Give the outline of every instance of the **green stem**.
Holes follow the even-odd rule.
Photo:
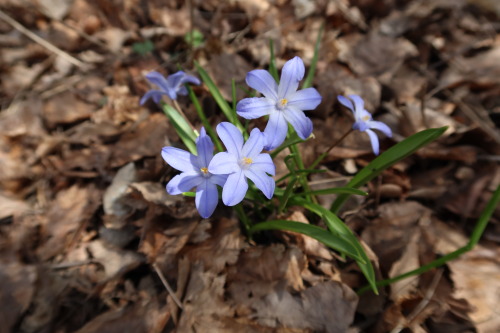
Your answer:
[[[396,277],[376,282],[376,287],[381,287],[386,286],[409,277],[422,274],[430,270],[443,265],[449,261],[453,260],[465,253],[473,249],[481,237],[486,227],[488,222],[500,201],[500,185],[493,194],[491,198],[479,219],[468,243],[463,247],[457,250],[416,269],[402,274]],[[360,288],[357,292],[359,296],[370,289],[370,285]]]
[[[235,206],[234,207],[236,212],[245,229],[245,233],[249,238],[250,241],[252,238],[252,236],[250,232],[251,224],[251,223],[244,211],[244,210],[241,203]]]
[[[215,143],[216,147],[219,152],[224,151],[222,144],[219,139],[217,135],[211,126],[201,106],[197,97],[191,87],[187,86],[188,92],[189,92],[189,96],[202,123],[209,135]]]
[[[342,141],[354,130],[352,129],[348,130],[343,136],[336,141],[324,152],[309,166],[309,169],[314,169],[328,154],[328,153]]]
[[[297,168],[302,170],[305,169],[305,168],[300,152],[298,148],[295,144],[290,144],[289,148],[294,157],[294,158]],[[301,174],[302,175],[298,175],[298,179],[302,186],[305,192],[307,192],[311,191],[307,179],[307,177]],[[307,194],[306,198],[309,202],[316,203],[316,199],[313,195]]]

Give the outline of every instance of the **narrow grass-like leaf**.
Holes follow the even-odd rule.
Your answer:
[[[313,173],[322,173],[326,172],[326,170],[320,169],[307,169],[303,170],[297,169],[299,170],[295,170],[295,173],[301,174],[305,174],[307,175]],[[277,184],[288,178],[292,175],[292,173],[288,173],[286,174],[274,182]]]
[[[207,72],[200,66],[198,62],[195,61],[195,65],[200,76],[210,92],[216,102],[226,117],[228,121],[237,126],[240,131],[247,137],[248,135],[244,130],[243,126],[237,117],[237,114],[233,110],[229,104],[223,97],[219,89],[214,82]]]
[[[338,187],[336,188],[332,188],[317,190],[310,191],[308,192],[295,193],[291,196],[301,196],[307,194],[317,195],[336,194],[341,194],[360,195],[364,196],[368,195],[368,193],[364,191],[358,189],[347,187]]]
[[[422,274],[432,269],[439,267],[473,249],[478,242],[484,231],[484,230],[500,201],[500,185],[494,192],[487,205],[481,214],[471,236],[471,237],[467,245],[458,249],[416,269],[386,280],[377,281],[376,286],[386,286],[409,277]],[[369,290],[370,286],[366,286],[356,291],[360,295]]]
[[[184,192],[181,194],[187,197],[195,197],[196,193],[194,192]]]
[[[211,138],[215,145],[218,151],[220,152],[224,150],[222,144],[219,139],[216,133],[211,126],[206,116],[196,95],[192,89],[189,85],[186,85],[189,93],[189,96],[202,123],[206,130],[208,134]]]
[[[304,89],[312,86],[312,82],[314,77],[318,60],[320,46],[325,24],[323,22],[320,27],[315,45],[313,58],[307,75],[302,85],[303,90]]]
[[[304,207],[322,218],[331,232],[340,237],[350,244],[356,249],[361,260],[354,258],[373,290],[378,295],[374,270],[368,257],[361,244],[356,237],[343,221],[330,211],[320,205],[308,202],[307,200],[298,197],[294,197],[289,200],[291,204]]]
[[[447,127],[442,127],[440,128],[428,129],[417,133],[409,137],[393,146],[376,158],[364,168],[357,173],[346,186],[356,188],[365,184],[380,174],[384,170],[411,154],[421,147],[426,145],[438,138],[446,131]],[[336,214],[343,204],[348,198],[350,194],[341,194],[333,203],[330,210]]]
[[[270,73],[277,83],[279,83],[279,77],[276,65],[274,49],[274,44],[272,39],[270,39],[269,42],[270,52],[270,56],[269,71]]]
[[[295,174],[287,185],[285,190],[281,198],[280,203],[278,210],[279,213],[282,213],[287,204],[288,200],[292,195],[293,193],[293,189],[298,179]]]
[[[277,148],[270,154],[273,159],[283,150],[293,145],[304,142],[307,140],[302,140],[295,132],[291,132],[293,133],[290,133],[288,138]]]
[[[191,127],[175,108],[167,104],[163,104],[162,109],[176,130],[179,136],[191,153],[196,154],[197,151],[195,141],[197,137],[195,133]]]
[[[258,231],[269,230],[286,230],[300,233],[311,237],[317,240],[335,250],[345,254],[357,260],[363,260],[359,255],[357,249],[353,247],[350,243],[341,238],[334,236],[329,232],[317,226],[294,221],[282,220],[273,220],[264,222],[255,225],[250,228],[250,232],[254,233]]]

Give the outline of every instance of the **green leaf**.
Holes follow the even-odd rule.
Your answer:
[[[313,58],[307,75],[302,85],[302,89],[304,89],[312,86],[312,82],[315,74],[317,62],[318,62],[319,50],[321,42],[322,35],[324,30],[324,22],[323,22],[318,32],[317,40],[316,41],[315,45]]]
[[[147,40],[143,42],[137,42],[132,44],[132,50],[133,52],[142,56],[143,56],[153,51],[154,49],[154,45],[152,41],[151,40]]]
[[[196,133],[195,133],[191,127],[187,122],[176,109],[171,106],[167,104],[162,104],[162,109],[176,130],[179,136],[191,153],[196,154],[197,152],[195,141],[197,137]]]
[[[237,114],[233,110],[229,104],[224,98],[221,93],[219,89],[215,84],[212,79],[206,71],[195,61],[195,65],[200,76],[210,92],[216,102],[226,117],[228,121],[235,125],[243,134],[247,139],[248,135],[243,126],[237,117]]]
[[[202,33],[197,29],[193,29],[193,30],[185,34],[184,37],[185,42],[190,45],[194,48],[196,48],[200,46],[204,43],[204,37]]]
[[[187,87],[189,94],[189,96],[202,123],[209,136],[210,136],[216,147],[219,152],[223,151],[224,150],[222,144],[214,130],[212,128],[205,114],[197,97],[192,88],[188,85],[185,86]]]
[[[187,197],[195,197],[196,193],[194,192],[184,192],[181,194]]]
[[[311,237],[317,240],[335,250],[348,255],[358,260],[362,260],[357,251],[350,243],[341,238],[334,236],[329,232],[319,227],[312,225],[295,221],[281,220],[273,220],[256,224],[250,228],[250,233],[254,233],[258,231],[267,230],[286,230],[300,233]]]
[[[404,158],[410,155],[423,146],[424,146],[437,139],[446,131],[447,127],[440,127],[442,128],[429,129],[419,132],[409,137],[393,146],[376,158],[364,168],[357,173],[347,185],[347,187],[357,188],[365,184],[380,174],[384,170],[388,168]],[[350,194],[341,194],[333,203],[330,210],[335,213],[336,213],[348,198]]]
[[[311,191],[298,193],[293,194],[292,196],[300,196],[306,194],[318,195],[335,194],[343,194],[360,195],[364,196],[368,195],[368,193],[364,191],[358,189],[347,187],[339,187],[335,188],[331,188]]]
[[[304,142],[307,140],[303,140],[299,137],[298,136],[295,131],[290,132],[289,130],[289,137],[278,147],[270,154],[273,159],[283,150],[293,145]]]
[[[274,44],[272,39],[270,39],[269,42],[270,52],[270,56],[269,71],[272,76],[279,85],[279,77],[278,72],[276,66],[275,56],[274,49]]]
[[[352,245],[357,250],[357,256],[353,257],[356,261],[375,294],[378,294],[376,283],[376,279],[373,267],[368,257],[361,244],[356,237],[343,221],[330,211],[318,204],[311,203],[304,199],[296,197],[290,199],[290,203],[294,205],[301,206],[320,216],[325,222],[329,230]]]

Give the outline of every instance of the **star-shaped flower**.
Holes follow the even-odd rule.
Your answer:
[[[303,61],[298,56],[286,62],[283,68],[279,86],[269,72],[265,70],[254,70],[248,73],[246,77],[246,81],[249,86],[263,94],[265,97],[246,98],[240,101],[236,107],[238,115],[247,119],[254,119],[265,115],[269,115],[269,121],[264,131],[267,141],[265,148],[267,150],[272,150],[278,147],[285,139],[288,129],[287,121],[293,126],[299,137],[305,140],[309,137],[312,132],[312,123],[310,119],[306,117],[303,111],[315,109],[321,102],[321,97],[315,88],[308,88],[297,91],[300,82],[304,75],[305,69]]]
[[[371,130],[375,129],[380,131],[389,137],[392,137],[392,131],[387,125],[382,122],[373,120],[372,115],[368,111],[364,109],[364,101],[360,96],[356,95],[348,95],[348,98],[341,96],[336,97],[340,103],[352,111],[355,119],[355,121],[352,127],[353,129],[366,132],[369,136],[374,154],[377,155],[379,154],[379,140],[377,134]]]
[[[248,189],[247,177],[264,193],[269,200],[273,197],[275,186],[275,181],[267,174],[275,175],[275,166],[269,154],[261,154],[266,140],[263,133],[258,129],[253,129],[248,139],[245,143],[241,132],[233,124],[226,122],[222,122],[217,127],[217,132],[228,152],[221,152],[216,154],[213,158],[208,169],[210,173],[219,175],[228,174],[227,180],[223,188],[222,197],[224,204],[228,206],[233,206],[239,203],[243,200]]]
[[[159,87],[159,90],[150,90],[141,98],[140,103],[142,105],[151,97],[155,103],[159,103],[163,95],[166,95],[173,100],[177,100],[177,95],[187,95],[188,91],[184,85],[186,83],[191,83],[197,85],[201,84],[200,80],[194,76],[188,75],[184,71],[179,71],[174,74],[170,75],[166,78],[160,73],[155,71],[152,71],[145,76],[151,83]]]
[[[181,193],[191,191],[192,188],[196,187],[195,203],[200,215],[204,218],[210,217],[216,208],[218,201],[218,193],[216,185],[223,186],[227,180],[227,175],[215,175],[208,171],[210,162],[212,161],[214,145],[210,137],[206,135],[206,130],[202,127],[200,131],[200,135],[196,141],[197,150],[198,156],[194,155],[184,150],[172,147],[163,147],[161,153],[163,158],[168,164],[182,173],[172,178],[166,187],[168,193],[172,195],[181,194]]]

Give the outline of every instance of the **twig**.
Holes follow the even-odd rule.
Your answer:
[[[0,18],[25,35],[29,38],[38,43],[52,52],[63,58],[72,64],[78,67],[82,68],[86,67],[86,64],[55,46],[44,39],[38,36],[26,28],[21,24],[12,18],[0,9]]]
[[[156,263],[153,263],[152,265],[167,291],[172,298],[176,304],[180,309],[183,309],[183,307],[180,301],[175,294],[173,290],[170,286],[168,282],[161,271]]]

